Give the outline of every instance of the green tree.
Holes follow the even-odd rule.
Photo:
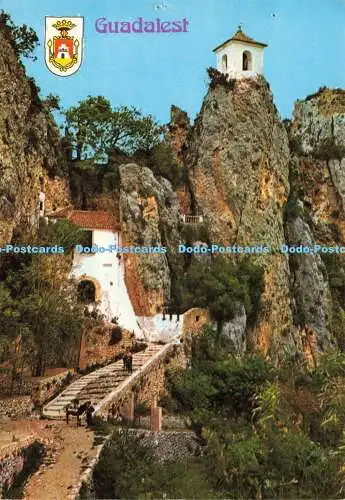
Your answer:
[[[38,40],[37,34],[32,28],[25,25],[16,26],[13,22],[9,14],[4,11],[5,10],[0,10],[0,30],[7,35],[14,49],[18,56],[21,56],[35,60],[37,60],[37,57],[33,55],[35,48],[39,45]]]
[[[184,302],[185,308],[197,307],[201,307],[209,309],[211,315],[218,325],[219,331],[225,321],[233,319],[240,310],[241,305],[243,304],[250,323],[255,321],[259,302],[263,284],[263,274],[261,269],[248,261],[244,261],[238,265],[234,264],[227,259],[218,257],[206,264],[199,261],[194,261],[188,270],[184,282]]]
[[[105,162],[111,150],[118,149],[124,152],[131,153],[139,149],[147,151],[158,142],[160,135],[160,127],[151,116],[144,116],[135,107],[122,106],[112,109],[110,101],[102,96],[93,97],[89,96],[86,100],[79,101],[78,106],[72,107],[65,112],[66,124],[76,156],[77,160],[91,158]]]
[[[47,97],[43,100],[43,104],[50,110],[60,110],[60,97],[51,93],[47,95]]]
[[[16,367],[23,360],[30,366],[35,375],[43,375],[47,366],[70,365],[76,361],[75,357],[78,349],[83,316],[83,308],[77,301],[77,295],[72,285],[63,282],[55,276],[55,271],[46,267],[43,256],[35,255],[30,262],[23,263],[19,269],[9,271],[0,291],[0,337],[2,345],[3,358],[11,360],[12,366]]]

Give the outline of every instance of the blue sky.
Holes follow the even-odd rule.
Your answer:
[[[52,2],[48,0],[0,0],[0,7],[9,12],[16,23],[30,25],[37,31],[41,44],[37,51],[38,60],[34,63],[25,61],[29,75],[34,76],[43,96],[49,93],[59,94],[63,107],[70,106],[89,95],[103,95],[109,98],[114,106],[125,104],[135,106],[164,122],[169,121],[170,105],[175,104],[185,109],[193,119],[199,110],[207,88],[206,68],[215,65],[215,58],[212,49],[232,35],[239,23],[243,23],[244,31],[250,36],[269,45],[265,52],[265,75],[271,86],[277,106],[283,118],[291,116],[295,100],[316,91],[320,86],[345,87],[345,0],[69,0],[65,2]],[[82,67],[75,75],[65,78],[54,76],[46,67],[44,61],[44,18],[46,16],[68,16],[83,15],[85,19],[85,52]],[[134,20],[140,16],[149,21],[159,16],[162,20],[177,20],[186,17],[189,21],[189,32],[180,34],[98,34],[95,29],[95,19],[106,16],[108,20]],[[156,5],[165,7],[156,10]]]

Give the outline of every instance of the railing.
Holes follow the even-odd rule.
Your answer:
[[[203,223],[203,216],[201,215],[189,215],[183,214],[181,217],[183,223],[188,224],[198,224]]]

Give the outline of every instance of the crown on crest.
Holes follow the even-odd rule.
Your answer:
[[[63,31],[61,30],[66,31],[70,30],[76,26],[71,20],[57,20],[55,24],[51,25],[58,30]]]

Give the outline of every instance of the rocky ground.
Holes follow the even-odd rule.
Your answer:
[[[41,420],[24,420],[20,421],[12,421],[1,425],[0,432],[0,446],[6,445],[15,435],[15,439],[23,439],[27,435],[35,434],[46,443],[47,452],[39,469],[28,481],[24,490],[24,499],[29,500],[64,500],[69,498],[73,489],[77,484],[83,468],[95,454],[93,446],[94,437],[93,433],[84,427],[77,427],[74,422],[68,426],[63,422],[49,422]]]

